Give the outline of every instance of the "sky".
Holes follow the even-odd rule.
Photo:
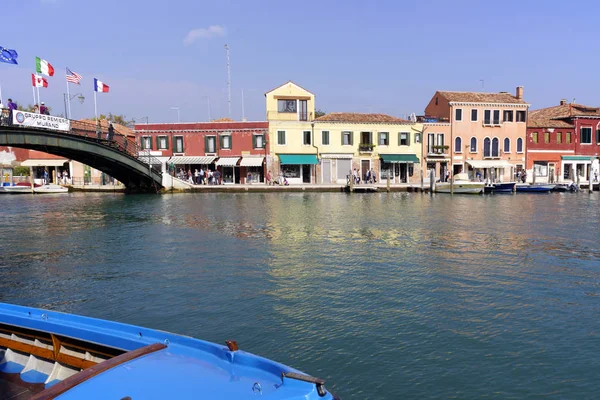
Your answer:
[[[291,80],[315,94],[316,107],[326,112],[373,112],[403,117],[413,112],[420,116],[436,90],[514,92],[517,86],[524,86],[524,97],[534,109],[556,105],[563,99],[600,107],[600,1],[513,0],[490,2],[483,0],[389,0],[302,1],[298,2],[261,0],[172,0],[168,2],[133,0],[3,0],[0,46],[17,50],[19,66],[0,63],[0,82],[4,104],[10,96],[21,104],[33,104],[31,81],[36,55],[50,62],[56,71],[47,88],[40,89],[41,100],[51,107],[54,114],[64,113],[65,66],[85,77],[80,86],[70,85],[71,96],[80,93],[85,97],[83,105],[76,98],[71,101],[72,118],[88,118],[94,115],[93,77],[109,85],[111,92],[97,94],[98,113],[124,114],[130,120],[155,122],[206,121],[210,118],[228,117],[227,62],[225,43],[230,49],[232,119],[265,120],[265,92]]]

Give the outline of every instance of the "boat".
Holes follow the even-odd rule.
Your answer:
[[[0,189],[0,193],[11,194],[31,194],[32,192],[31,188],[31,184],[27,182],[20,182],[16,184],[8,186],[2,186]],[[34,190],[36,189],[35,188],[41,186],[37,184],[34,184]]]
[[[68,188],[59,185],[53,184],[47,184],[43,185],[34,187],[34,192],[37,194],[41,194],[68,193]]]
[[[493,189],[494,193],[511,193],[515,191],[515,188],[516,182],[512,181],[514,182],[508,182],[494,183],[493,185]]]
[[[518,183],[516,186],[516,192],[521,193],[546,193],[551,191],[555,188],[556,184],[541,184]]]
[[[481,182],[471,182],[469,179],[467,174],[463,173],[455,174],[454,181],[452,187],[450,182],[441,182],[435,184],[435,191],[441,193],[467,194],[480,194],[484,193],[485,183]]]
[[[274,361],[240,350],[236,341],[226,341],[224,346],[188,337],[116,322],[33,308],[0,303],[0,389],[13,390],[24,398],[35,400],[59,398],[63,400],[82,399],[232,399],[255,399],[263,396],[270,399],[340,400],[337,396],[326,390],[324,381]]]
[[[571,183],[567,184],[556,184],[552,191],[557,192],[575,192],[579,191],[579,189],[575,183]]]

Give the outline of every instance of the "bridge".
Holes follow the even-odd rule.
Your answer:
[[[161,162],[146,151],[141,150],[139,145],[133,140],[115,130],[114,138],[108,141],[106,129],[98,135],[96,124],[72,120],[69,132],[42,128],[9,125],[8,120],[4,119],[0,124],[0,146],[10,146],[41,151],[80,162],[108,174],[124,184],[129,192],[159,192],[163,186]]]

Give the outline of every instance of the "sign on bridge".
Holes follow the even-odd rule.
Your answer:
[[[26,126],[26,127],[41,128],[60,131],[70,131],[70,120],[53,116],[41,114],[22,111],[13,111],[13,125]]]

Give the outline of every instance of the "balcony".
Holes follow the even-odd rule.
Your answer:
[[[290,121],[312,121],[314,118],[314,112],[289,112],[267,111],[267,120]]]
[[[433,146],[428,146],[427,151],[427,155],[430,156],[443,156],[448,154],[449,152],[449,146],[440,145],[437,145]]]
[[[373,150],[375,146],[374,144],[361,143],[360,145],[359,143],[359,152],[362,153],[371,153]]]

